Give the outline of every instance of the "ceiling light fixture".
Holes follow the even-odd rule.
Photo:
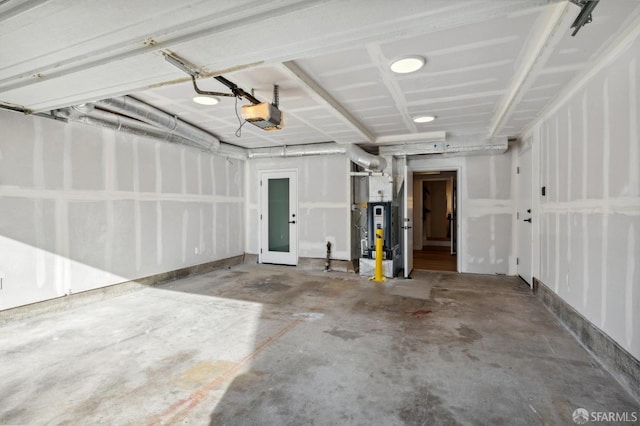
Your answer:
[[[408,56],[397,60],[393,62],[390,66],[391,71],[402,74],[415,72],[424,66],[425,62],[424,58],[420,56]]]
[[[428,123],[433,121],[437,118],[434,116],[430,116],[424,115],[426,116],[417,116],[413,117],[413,121],[416,123]]]
[[[193,97],[193,102],[203,105],[215,105],[219,103],[219,99],[215,97],[209,96],[197,96]]]

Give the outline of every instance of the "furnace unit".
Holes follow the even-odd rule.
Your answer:
[[[396,245],[396,237],[397,233],[395,229],[395,222],[397,207],[392,206],[392,202],[372,202],[367,204],[367,221],[368,227],[367,252],[366,254],[368,258],[375,259],[375,241],[376,229],[382,229],[384,238],[383,249],[383,259],[389,260],[394,258],[394,249]]]

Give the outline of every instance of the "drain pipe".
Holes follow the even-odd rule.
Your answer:
[[[216,153],[220,147],[220,141],[212,135],[190,124],[185,122],[174,116],[145,103],[129,96],[114,97],[96,102],[97,106],[140,120],[149,124],[163,128],[171,133],[183,138],[194,142],[199,148]]]
[[[261,158],[286,157],[295,157],[317,155],[344,154],[348,156],[350,160],[368,170],[375,171],[383,171],[386,166],[386,160],[382,157],[367,152],[355,144],[349,145],[342,145],[333,142],[329,143],[323,143],[303,145],[286,146],[274,148],[261,148],[248,150],[248,159]]]
[[[328,241],[326,247],[327,247],[326,256],[325,268],[324,271],[326,272],[330,272],[331,270],[330,264],[331,258],[331,247],[332,245],[330,241]]]

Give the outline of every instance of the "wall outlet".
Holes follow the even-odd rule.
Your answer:
[[[194,251],[196,253],[194,254],[199,254],[199,249],[197,246]]]

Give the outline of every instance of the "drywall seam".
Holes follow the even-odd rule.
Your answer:
[[[560,271],[560,215],[556,213],[554,214],[555,220],[555,236],[554,241],[555,245],[554,256],[555,256],[554,261],[554,273],[555,277],[554,286],[554,291],[559,295]]]
[[[187,240],[189,220],[189,211],[185,209],[183,211],[182,218],[181,241],[181,258],[182,264],[186,264],[187,250]]]
[[[229,167],[230,161],[227,159],[226,158],[224,163],[225,165],[225,175],[227,178],[226,180],[225,178],[226,190],[225,194],[228,196],[231,194],[230,188],[230,184],[231,180],[229,177],[230,175],[229,171]]]
[[[217,204],[212,206],[212,214],[211,219],[212,231],[212,235],[213,253],[214,257],[217,255],[218,251],[217,247],[218,247],[216,238],[217,230],[217,225],[218,217],[217,212],[218,206]]]
[[[489,248],[489,260],[492,265],[496,263],[496,251],[495,242],[496,238],[495,234],[496,230],[496,219],[495,214],[491,214],[489,219],[490,225],[490,240],[491,242]],[[489,177],[490,185],[489,194],[491,199],[495,199],[497,192],[497,186],[495,168],[496,170],[495,160],[496,156],[490,156],[489,159]],[[509,208],[513,208],[513,203],[511,203]]]
[[[576,213],[582,212],[582,233],[583,255],[583,284],[584,288],[582,301],[583,307],[586,311],[589,298],[590,281],[589,266],[589,237],[588,216],[589,212],[575,208]],[[589,144],[588,139],[588,121],[587,105],[588,97],[587,92],[585,89],[582,99],[582,136],[583,140],[582,159],[582,199],[587,201],[588,175],[588,148]]]
[[[299,208],[302,209],[322,208],[329,209],[347,209],[350,207],[344,203],[346,202],[319,202],[306,201],[302,202],[299,202]]]
[[[572,119],[571,106],[569,105],[567,109],[567,167],[567,193],[566,200],[569,201],[573,198],[571,197],[572,193],[571,190],[572,188],[572,158],[573,160],[572,152],[573,148],[572,129]]]
[[[610,180],[609,176],[610,148],[610,116],[609,93],[609,77],[607,76],[604,81],[603,88],[603,145],[602,170],[603,202],[607,206],[610,191],[609,188]],[[600,299],[601,305],[601,320],[600,327],[605,330],[607,318],[607,307],[608,283],[607,276],[608,254],[608,233],[609,217],[606,211],[602,216],[602,230],[601,279],[601,295]]]
[[[117,186],[117,178],[115,154],[115,132],[103,132],[104,143],[103,144],[103,170],[104,174],[105,190],[110,191],[116,190]],[[109,271],[112,270],[115,221],[114,215],[115,213],[113,200],[107,200],[105,208],[106,212],[106,229],[105,242],[104,259],[105,269]]]
[[[61,295],[68,293],[66,286],[70,281],[69,237],[68,206],[67,200],[57,198],[55,205],[56,251],[59,255],[56,259],[56,292]],[[65,125],[63,136],[63,188],[64,192],[72,190],[72,161],[71,163],[72,139],[71,128]]]
[[[549,203],[541,205],[541,212],[546,214],[557,213],[573,213],[596,214],[617,214],[629,216],[640,216],[640,197],[617,197],[615,198],[610,198],[604,202],[600,199],[585,199],[565,202]]]
[[[635,228],[633,223],[631,223],[627,239],[627,251],[626,274],[625,297],[625,318],[626,332],[625,334],[627,347],[632,348],[633,338],[634,312],[633,305],[633,295],[634,279],[636,258],[635,257]]]
[[[162,210],[161,201],[157,199],[156,204],[156,262],[158,266],[162,264],[163,257],[162,222]],[[156,193],[160,193],[162,189],[162,163],[160,153],[160,148],[161,144],[156,144],[154,148],[155,164],[155,189]]]
[[[202,153],[198,151],[197,158],[197,174],[198,180],[197,178],[198,191],[198,195],[202,195],[203,191],[202,190],[203,185],[202,166]]]
[[[589,264],[589,236],[588,217],[588,213],[582,212],[582,234],[583,256],[583,287],[584,287],[582,304],[584,309],[587,310],[587,305],[589,298],[590,283]]]
[[[555,153],[554,157],[555,175],[555,180],[553,188],[553,194],[556,202],[560,202],[560,146],[559,123],[559,118],[556,114],[555,118],[554,131],[555,135],[554,144]],[[559,292],[560,272],[560,217],[556,213],[555,217],[554,260],[554,290],[557,294]]]
[[[472,218],[477,218],[486,216],[503,215],[501,214],[512,215],[513,203],[511,200],[481,199],[470,199],[465,201],[465,219]]]
[[[199,210],[199,231],[198,250],[197,254],[203,253],[206,249],[206,244],[204,238],[204,211],[202,207],[202,205]]]
[[[44,140],[43,136],[42,123],[37,119],[34,128],[33,172],[33,183],[36,188],[44,188],[45,184],[44,173],[44,163],[43,146]],[[37,199],[34,202],[34,225],[35,239],[37,247],[44,247],[45,238],[44,227],[44,223],[43,200]],[[46,272],[46,258],[43,250],[36,250],[35,255],[35,266],[36,284],[38,288],[42,288],[46,282],[47,275]]]
[[[54,200],[75,201],[81,201],[130,200],[151,201],[172,201],[212,203],[216,202],[223,203],[239,203],[243,202],[243,197],[237,196],[211,195],[171,193],[142,192],[122,191],[111,191],[67,190],[69,191],[56,190],[24,188],[0,185],[0,193],[2,196],[19,198],[37,198]]]
[[[638,133],[638,119],[637,82],[638,80],[636,58],[632,58],[629,67],[629,134],[630,138],[629,157],[629,194],[632,196],[640,196],[640,168],[638,164],[640,157],[640,141]]]
[[[230,220],[230,210],[228,206],[225,210],[226,210],[225,221],[225,232],[226,240],[225,238],[226,246],[226,253],[230,253],[230,244],[231,240],[230,235],[231,231]],[[227,175],[228,177],[228,172]],[[227,181],[228,183],[228,178]]]
[[[181,147],[180,152],[180,169],[181,189],[181,193],[186,195],[187,191],[186,162],[185,149],[184,147]]]
[[[567,109],[567,186],[567,191],[565,199],[568,202],[572,200],[572,152],[573,151],[572,116],[571,106],[569,105]],[[566,245],[566,265],[572,265],[572,237],[571,214],[567,214],[566,217],[567,244]],[[567,294],[570,294],[571,283],[569,279],[569,271],[564,274]]]
[[[141,209],[140,200],[136,199],[134,202],[134,225],[135,263],[136,271],[140,271],[142,267],[142,230]],[[136,137],[134,138],[133,149],[133,190],[136,194],[140,192],[140,182],[139,159],[139,145]]]

